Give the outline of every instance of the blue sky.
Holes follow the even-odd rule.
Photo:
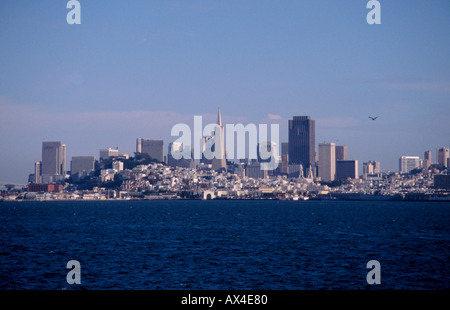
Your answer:
[[[67,169],[72,156],[98,154],[100,148],[119,146],[120,151],[134,153],[136,138],[163,138],[167,144],[176,138],[169,135],[172,126],[180,122],[191,124],[195,115],[204,115],[205,122],[214,121],[217,108],[221,108],[224,123],[280,123],[280,141],[287,141],[287,121],[295,115],[309,115],[316,120],[316,142],[329,141],[348,146],[350,159],[381,161],[382,170],[397,170],[400,155],[417,155],[423,158],[424,151],[431,150],[434,158],[436,147],[450,147],[450,4],[449,0],[419,1],[381,1],[381,25],[370,25],[366,23],[367,1],[284,0],[124,1],[81,1],[81,25],[67,25],[67,1],[43,1],[1,0],[0,5],[0,182],[25,183],[35,161],[41,160],[41,141],[62,140],[67,146]],[[381,116],[374,123],[368,115]]]

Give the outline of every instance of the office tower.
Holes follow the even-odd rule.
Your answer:
[[[373,160],[371,160],[371,161],[363,163],[363,173],[364,175],[371,174],[379,174],[381,171],[381,167],[380,162]]]
[[[346,146],[337,146],[335,147],[336,153],[336,160],[347,160],[348,158],[348,147]]]
[[[34,174],[31,174],[30,177],[29,182],[36,184],[40,184],[41,182],[41,162],[39,161],[34,163],[36,164],[35,165]]]
[[[423,167],[424,169],[428,169],[431,165],[432,164],[431,157],[431,151],[427,150],[429,151],[424,152],[424,156]]]
[[[263,164],[254,159],[252,159],[247,165],[245,169],[245,176],[249,178],[260,179],[264,179],[268,177],[268,170],[266,169],[261,169],[261,165]]]
[[[282,157],[284,155],[288,155],[289,153],[289,143],[287,142],[282,142],[281,145],[281,153]]]
[[[35,163],[35,183],[37,184],[41,183],[41,175],[42,163],[39,161]]]
[[[60,141],[55,142],[43,142],[42,147],[42,160],[41,169],[42,175],[59,175],[64,176],[66,171],[66,145]]]
[[[224,129],[221,118],[220,107],[218,111],[217,121],[214,134],[214,146],[212,150],[215,156],[212,158],[212,169],[214,170],[227,169],[226,162],[225,150]]]
[[[231,172],[234,174],[235,174],[241,178],[247,177],[246,176],[245,172],[246,166],[246,164],[241,162],[237,163],[235,163],[232,165],[233,169]]]
[[[175,159],[173,155],[176,151],[177,153],[182,151],[182,143],[180,142],[170,142],[168,148],[167,160],[167,164],[172,167],[176,167],[178,162],[181,160],[179,159]]]
[[[369,177],[371,178],[376,177],[380,177],[381,169],[381,165],[379,161],[372,160],[365,163],[363,163],[363,179],[367,179]]]
[[[158,140],[146,139],[138,138],[136,141],[136,153],[144,153],[150,156],[151,158],[156,160],[160,162],[164,162],[164,141],[162,140]]]
[[[293,119],[288,122],[289,127],[288,132],[289,139],[288,146],[289,164],[302,164],[304,173],[315,165],[316,160],[315,143],[315,120],[313,120],[308,116],[294,116]]]
[[[273,176],[276,172],[280,161],[280,157],[278,155],[278,144],[273,141],[264,141],[266,142],[257,143],[257,160],[261,165],[260,169],[268,171],[269,176]]]
[[[333,181],[335,178],[336,167],[335,150],[335,143],[320,143],[319,146],[319,176],[322,181]]]
[[[88,176],[90,172],[95,170],[95,156],[73,156],[71,162],[71,175],[78,175],[78,177],[83,177]]]
[[[170,142],[169,145],[167,159],[167,164],[172,167],[174,167],[195,168],[195,161],[194,163],[192,148],[189,153],[190,157],[191,158],[186,158],[182,157],[178,159],[174,158],[172,151],[173,152],[182,152],[183,150],[183,146],[181,142]],[[191,146],[187,146],[188,149]]]
[[[424,153],[424,159],[429,160],[431,164],[431,151],[429,150],[425,152]]]
[[[109,148],[101,149],[100,148],[99,154],[100,152],[99,160],[102,161],[107,160],[105,159],[116,158],[129,159],[129,154],[120,152],[118,148],[119,147],[113,148],[107,147]]]
[[[207,158],[205,155],[206,146],[213,141],[213,135],[209,136],[202,137],[201,142],[201,152],[202,158],[201,156],[200,162],[204,164],[204,165],[208,165],[212,164],[212,158]],[[209,141],[210,140],[212,141]]]
[[[272,156],[278,156],[277,147],[278,147],[276,143],[272,141],[266,141],[261,143],[257,143],[257,158],[259,162],[269,162],[274,160],[276,159],[272,159]]]
[[[287,174],[288,172],[289,158],[288,153],[289,155],[289,144],[285,142],[283,144],[282,142],[281,153],[281,163],[280,172],[283,174]]]
[[[286,154],[287,155],[282,155],[281,160],[281,162],[280,173],[285,174],[289,173],[288,172],[288,165],[289,167],[288,159],[288,155]]]
[[[109,147],[105,149],[101,149],[99,153],[100,156],[99,157],[100,161],[107,159],[111,157],[115,157],[119,156],[119,152],[118,148],[114,149]]]
[[[287,171],[287,176],[290,178],[295,178],[304,177],[305,175],[302,164],[288,164]]]
[[[373,172],[374,174],[378,174],[381,173],[381,166],[380,162],[376,161],[371,161],[373,165],[374,169],[373,167]]]
[[[436,161],[438,165],[445,167],[447,167],[447,160],[449,157],[449,149],[444,147],[442,147],[436,150]]]
[[[408,173],[412,170],[417,168],[420,167],[420,158],[417,156],[401,156],[399,160],[399,169],[401,173]]]
[[[339,180],[348,179],[346,178],[357,179],[358,177],[358,161],[356,160],[336,160],[336,179]]]

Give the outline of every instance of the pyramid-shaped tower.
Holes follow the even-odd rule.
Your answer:
[[[217,153],[220,156],[215,156],[212,160],[212,169],[217,171],[221,169],[225,169],[225,171],[227,167],[226,164],[224,134],[224,128],[222,125],[222,121],[221,117],[220,108],[218,109],[217,122],[215,132],[215,149]]]

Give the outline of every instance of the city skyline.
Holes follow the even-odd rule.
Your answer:
[[[328,182],[336,180],[365,178],[369,175],[377,175],[390,170],[381,170],[379,162],[372,160],[361,163],[363,168],[361,174],[358,173],[359,166],[357,159],[348,160],[348,146],[338,146],[333,142],[326,142],[318,143],[317,149],[311,145],[310,141],[315,141],[315,121],[309,116],[295,116],[288,122],[289,132],[289,142],[283,142],[278,146],[272,141],[266,142],[267,151],[271,152],[273,146],[281,149],[277,151],[279,163],[271,168],[260,169],[259,164],[268,160],[260,158],[259,149],[259,143],[254,146],[258,155],[257,159],[258,165],[253,167],[257,170],[266,170],[263,174],[266,178],[268,170],[272,170],[271,175],[278,169],[278,174],[284,174],[290,177],[299,177],[299,172],[305,177],[317,177],[323,181]],[[211,169],[217,171],[224,169],[226,172],[228,159],[224,141],[225,133],[219,107],[216,124],[216,133],[211,136],[202,136],[202,143],[209,138],[219,139],[206,149],[202,146],[202,157],[200,161],[194,161],[193,148],[189,145],[185,146],[175,140],[170,143],[166,154],[164,146],[164,140],[136,138],[136,154],[147,154],[150,158],[173,167],[179,166],[193,168],[201,164],[211,164]],[[70,162],[70,171],[67,171],[66,162],[66,145],[61,141],[43,141],[42,146],[42,160],[34,163],[34,172],[29,175],[28,182],[48,184],[63,181],[65,174],[70,172],[70,176],[84,177],[95,170],[96,157],[91,155],[73,156]],[[431,150],[424,151],[424,157],[404,155],[399,158],[399,169],[390,172],[408,173],[417,168],[428,169],[432,163],[445,168],[450,168],[449,148],[439,147],[436,151],[436,162],[431,161]],[[103,160],[110,157],[120,160],[129,159],[130,155],[126,153],[120,152],[118,148],[107,147],[106,149],[99,149],[99,164]],[[170,153],[172,151],[183,152],[184,147],[191,148],[190,157],[180,161],[174,160]],[[292,161],[288,155],[288,161],[282,156],[290,151],[288,146],[293,144],[291,152],[296,159]],[[204,153],[213,151],[214,157],[204,163]],[[244,148],[250,151],[251,145],[251,139],[247,136]],[[215,154],[216,142],[222,151],[218,159]],[[305,164],[302,156],[314,162]],[[289,166],[286,172],[283,166],[287,164]],[[250,157],[245,157],[250,166]],[[239,163],[243,158],[237,158]],[[255,175],[259,175],[258,171]]]
[[[82,21],[80,25],[67,25],[65,4],[52,1],[3,1],[0,5],[0,132],[0,183],[25,183],[35,163],[40,160],[40,149],[42,141],[63,141],[67,146],[67,159],[77,156],[98,156],[98,150],[111,147],[132,155],[137,137],[165,140],[166,145],[171,142],[170,129],[176,123],[191,124],[193,115],[202,115],[206,122],[213,123],[216,118],[215,108],[221,107],[223,123],[276,123],[280,125],[280,142],[288,141],[288,120],[295,115],[310,115],[316,122],[316,145],[328,141],[348,147],[348,157],[362,163],[374,160],[381,163],[382,170],[397,171],[400,156],[421,156],[430,149],[435,163],[437,148],[450,146],[449,137],[450,47],[448,43],[450,2],[439,0],[430,5],[419,0],[403,3],[382,1],[382,24],[368,26],[366,3],[326,1],[271,2],[267,1],[196,1],[191,3],[138,1],[125,7],[120,2],[108,3],[107,10],[102,3],[82,1]],[[373,122],[369,116],[380,116]]]
[[[370,173],[397,172],[405,173],[415,168],[428,167],[432,164],[444,165],[447,169],[450,161],[449,154],[449,148],[440,146],[435,148],[435,161],[432,160],[432,151],[428,150],[424,151],[423,159],[421,155],[401,155],[397,160],[397,169],[380,169],[380,162],[376,160],[372,159],[365,161],[361,161],[357,159],[348,160],[348,146],[344,145],[337,145],[333,142],[317,142],[313,150],[304,150],[299,153],[311,153],[315,155],[316,161],[312,163],[312,168],[320,178],[325,181],[332,181],[337,178],[338,174],[337,169],[338,161],[341,161],[341,166],[353,162],[354,168],[346,168],[348,173],[349,169],[355,169],[355,173],[349,173],[359,177],[363,177],[365,169],[365,165],[369,164],[377,163],[377,169]],[[41,160],[34,162],[34,169],[30,169],[26,180],[31,181],[30,177],[36,178],[36,175],[43,176],[42,183],[52,183],[56,181],[61,181],[60,177],[69,171],[73,175],[72,169],[68,169],[66,162],[72,167],[72,160],[80,161],[89,159],[93,164],[86,164],[92,166],[96,159],[95,154],[87,154],[72,156],[70,161],[66,159],[66,145],[61,141],[42,141]],[[172,141],[165,141],[161,139],[152,139],[136,138],[135,147],[135,152],[130,153],[146,153],[151,157],[170,166],[169,157],[170,146],[176,141],[176,137],[172,137]],[[100,155],[98,161],[100,162],[102,158],[102,154],[107,157],[111,156],[126,159],[130,156],[128,153],[120,152],[118,147],[115,148],[109,147],[103,148],[96,149]],[[291,128],[287,131],[293,131],[294,120],[302,122],[312,123],[312,136],[306,140],[315,140],[315,121],[309,116],[293,116],[292,119],[288,119],[288,124],[285,128]],[[331,164],[325,164],[328,176],[324,177],[324,172],[320,170],[320,163],[324,157],[320,155],[320,150],[322,146],[332,146],[333,153],[326,155]],[[289,145],[289,142],[281,141],[278,152],[279,158],[279,168],[282,169],[283,154],[282,144]],[[223,141],[225,133],[219,108],[216,122],[222,130],[221,137]],[[49,159],[48,149],[56,149],[56,158]],[[302,167],[306,178],[309,174],[309,168]],[[291,162],[289,158],[288,165],[294,165],[299,163],[303,165],[302,161]],[[192,161],[192,164],[186,164],[192,168],[201,162]],[[406,159],[415,158],[414,164],[406,163]],[[245,149],[249,148],[249,141],[247,137],[245,140],[246,144]],[[299,139],[299,136],[291,136],[291,140]],[[310,127],[311,125],[302,124],[300,127]],[[3,182],[3,184],[14,184],[13,182]],[[28,182],[18,182],[16,184],[24,184]],[[54,175],[61,176],[54,180]],[[164,146],[168,144],[167,153]],[[224,163],[219,165],[225,165],[224,160],[218,160]],[[48,167],[51,161],[53,168]],[[202,139],[209,138],[205,135]],[[50,170],[46,173],[41,171]],[[304,134],[310,134],[304,131]]]

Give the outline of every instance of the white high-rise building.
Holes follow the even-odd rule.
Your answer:
[[[109,147],[108,148],[100,150],[100,161],[106,159],[110,158],[111,157],[115,157],[119,156],[119,152],[118,148],[114,149]]]
[[[319,143],[319,177],[324,181],[333,181],[335,178],[336,170],[335,143]]]
[[[104,149],[100,149],[100,158],[99,156],[100,161],[106,160],[112,158],[112,157],[117,158],[121,157],[121,158],[125,159],[129,159],[129,154],[120,152],[118,148],[119,147],[114,148],[108,147]]]
[[[40,184],[41,182],[41,162],[39,161],[35,163],[35,171],[34,176],[32,180],[32,183]]]
[[[420,160],[419,156],[401,156],[399,160],[399,169],[401,173],[408,173],[412,170],[420,167]]]

